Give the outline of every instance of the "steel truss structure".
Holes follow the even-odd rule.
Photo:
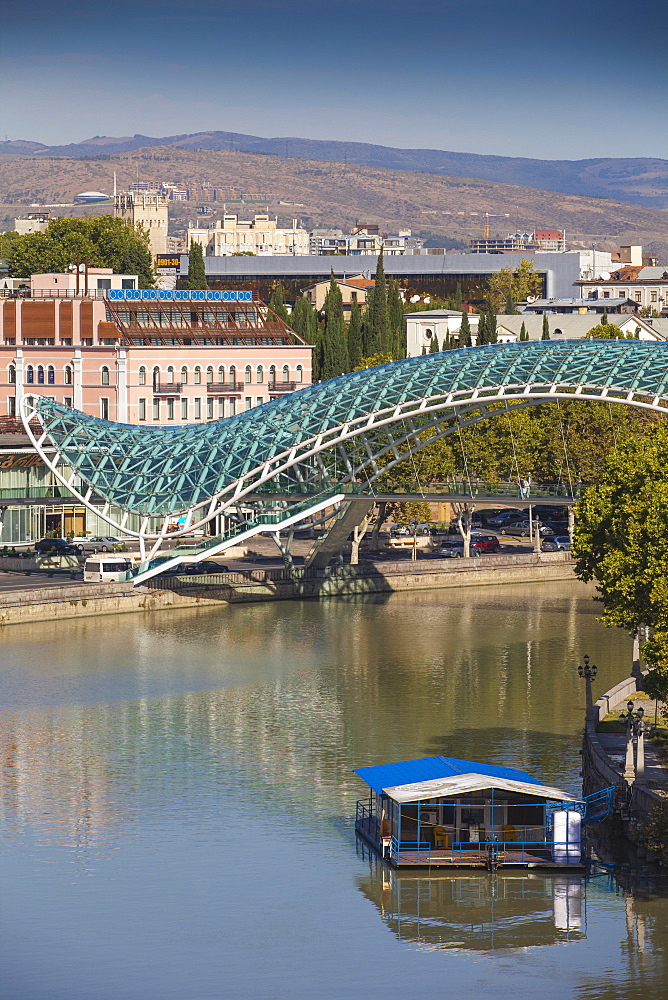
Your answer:
[[[654,342],[577,340],[561,342],[547,341],[485,346],[427,355],[363,370],[303,389],[233,417],[198,425],[154,428],[115,424],[77,412],[46,398],[24,395],[19,406],[24,428],[45,464],[78,501],[92,510],[92,495],[103,498],[106,506],[94,508],[112,528],[140,539],[142,553],[149,541],[154,554],[177,516],[185,516],[187,527],[169,533],[172,538],[198,529],[220,514],[238,509],[260,493],[273,508],[288,512],[283,503],[271,502],[272,493],[293,496],[308,517],[307,496],[320,503],[323,496],[367,487],[410,454],[466,425],[522,407],[558,400],[605,400],[668,414],[668,345]],[[143,516],[139,531],[128,530],[127,523],[131,513]],[[112,506],[124,511],[120,519],[111,515]],[[66,476],[56,466],[66,464],[72,472]]]

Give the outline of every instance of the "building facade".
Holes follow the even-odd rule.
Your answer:
[[[112,281],[116,287],[72,290],[76,275],[35,275],[28,297],[17,297],[15,292],[0,300],[0,416],[15,417],[21,394],[45,395],[74,408],[105,419],[134,424],[182,424],[203,422],[233,415],[310,384],[312,348],[249,292],[138,291],[136,276],[101,276],[89,274],[89,281]]]
[[[576,283],[580,290],[582,298],[586,301],[628,298],[632,300],[638,310],[646,309],[658,316],[668,315],[668,268],[664,266],[632,266],[622,266],[612,274],[604,274],[594,280],[581,280]]]
[[[123,219],[134,227],[139,227],[149,234],[151,254],[165,253],[168,248],[168,198],[156,191],[130,191],[114,195],[114,215]]]
[[[279,228],[277,220],[271,218],[266,214],[255,215],[253,219],[248,221],[240,220],[237,214],[225,214],[221,220],[217,220],[213,226],[204,228],[188,228],[188,247],[196,242],[201,245],[205,256],[230,256],[236,254],[251,254],[260,256],[277,255],[300,255],[309,253],[309,234],[294,219],[291,228]]]
[[[353,303],[357,302],[362,309],[366,304],[368,295],[376,282],[372,280],[359,275],[345,280],[335,280],[341,293],[343,310],[345,318],[349,320]],[[328,279],[316,283],[304,289],[303,294],[319,313],[324,308],[325,300],[332,279]]]

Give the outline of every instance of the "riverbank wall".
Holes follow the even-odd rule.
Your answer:
[[[567,552],[459,559],[373,563],[364,562],[357,566],[343,565],[310,572],[299,567],[291,569],[256,569],[194,577],[186,576],[149,580],[145,586],[136,587],[128,583],[84,584],[63,581],[63,585],[29,590],[0,592],[0,626],[29,622],[134,612],[155,611],[281,600],[314,599],[436,589],[548,582],[573,579],[572,562]]]

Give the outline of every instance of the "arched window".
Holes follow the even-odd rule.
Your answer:
[[[185,385],[186,384],[188,383],[188,371],[187,367],[183,366],[181,369],[181,383]]]
[[[168,366],[167,371],[167,380],[168,384],[174,384],[174,366]]]
[[[236,378],[237,374],[235,366],[230,366],[229,373],[229,380],[231,385],[234,385],[236,382]]]
[[[8,371],[9,384],[16,384],[16,369],[14,365],[10,365]]]
[[[214,377],[213,367],[208,365],[207,369],[206,376],[207,385],[213,383]]]
[[[107,366],[103,366],[101,370],[101,385],[109,385],[109,369]]]
[[[276,379],[276,365],[271,365],[269,369],[268,377],[270,386],[275,385]]]
[[[146,369],[144,366],[140,366],[138,373],[139,381],[139,385],[146,385]],[[67,377],[66,380],[67,382]]]
[[[37,371],[38,379],[38,384],[45,384],[45,374],[43,366],[39,365]]]
[[[64,381],[66,385],[72,385],[72,370],[71,366],[66,366],[64,370]]]
[[[194,370],[194,383],[197,384],[201,384],[201,368],[197,365]]]
[[[157,365],[153,369],[153,385],[154,391],[158,390],[160,383],[160,369]]]
[[[257,384],[262,384],[264,377],[264,371],[262,366],[257,366],[256,373],[256,380]]]
[[[289,382],[289,366],[284,364],[282,372],[283,376],[283,382],[285,383]]]
[[[245,371],[245,378],[244,380],[246,384],[250,384],[252,380],[252,370],[250,366],[246,366]]]
[[[224,366],[219,366],[218,371],[218,382],[221,384],[225,382],[225,370]]]
[[[303,383],[303,367],[300,365],[296,365],[296,383]]]
[[[52,385],[55,384],[55,370],[53,366],[49,366],[47,370],[47,374],[48,384]]]
[[[28,366],[26,370],[26,381],[29,385],[34,383],[34,371],[32,366]]]

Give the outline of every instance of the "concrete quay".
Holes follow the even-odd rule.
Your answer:
[[[28,622],[124,613],[218,606],[222,603],[239,603],[343,597],[368,594],[534,582],[548,582],[573,578],[572,562],[567,552],[485,556],[467,560],[459,559],[383,562],[363,561],[359,566],[341,565],[309,573],[299,566],[293,569],[247,569],[200,577],[171,577],[149,580],[145,586],[135,587],[128,583],[89,584],[68,582],[60,586],[34,587],[35,575],[30,576],[29,589],[0,590],[0,626]]]

